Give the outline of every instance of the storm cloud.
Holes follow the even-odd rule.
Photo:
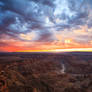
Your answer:
[[[92,35],[90,36],[88,36],[92,31],[88,32],[87,30],[92,28],[92,9],[92,5],[91,7],[92,1],[90,0],[0,0],[0,38],[3,39],[5,38],[1,35],[4,35],[11,39],[12,38],[20,40],[31,41],[42,42],[55,41],[59,39],[55,37],[56,33],[60,32],[62,38],[65,33],[65,35],[63,39],[71,36],[71,35],[69,35],[72,31],[72,36],[73,35],[76,37],[72,37],[75,39],[81,42],[83,41],[78,39],[84,39],[85,41],[89,42],[91,40]],[[85,30],[87,31],[86,38],[86,40],[85,40],[85,36],[82,34],[77,35],[74,33],[77,29],[81,30],[83,26],[87,25],[85,26],[87,26]],[[34,32],[34,36],[33,40],[32,37],[33,36],[29,36]],[[25,36],[23,36],[24,35],[25,35],[27,34],[28,36],[28,37]],[[21,38],[20,34],[22,34],[22,39]],[[26,38],[23,39],[23,37],[26,37]],[[67,29],[67,33],[66,35],[66,31]],[[29,37],[31,37],[30,39],[28,38]]]

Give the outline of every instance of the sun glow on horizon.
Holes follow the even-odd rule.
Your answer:
[[[73,48],[71,49],[57,49],[54,51],[59,52],[72,52],[76,51],[83,52],[87,51],[88,52],[92,52],[92,48]]]
[[[92,52],[92,48],[72,48],[70,49],[60,49],[48,50],[30,50],[18,51],[16,52],[76,52],[74,51],[83,52]]]

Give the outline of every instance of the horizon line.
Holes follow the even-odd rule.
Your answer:
[[[59,49],[47,50],[28,50],[18,51],[0,51],[0,52],[4,53],[5,52],[7,53],[8,52],[14,53],[12,52],[53,52],[51,53],[56,52],[92,52],[92,48],[73,48],[69,49]]]
[[[72,48],[70,49],[59,49],[47,50],[29,50],[19,51],[15,51],[18,52],[92,52],[92,48]]]

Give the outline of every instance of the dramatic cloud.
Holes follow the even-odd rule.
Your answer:
[[[25,45],[26,42],[28,46],[28,47],[26,46],[25,48],[30,48],[34,49],[38,48],[36,46],[38,45],[42,47],[43,49],[47,49],[48,48],[47,43],[52,46],[49,48],[48,49],[55,48],[82,47],[89,47],[87,46],[92,47],[92,0],[0,0],[0,47],[5,46],[15,46],[15,44],[11,42],[13,41],[11,40],[15,41],[15,43],[19,43],[18,42]],[[19,44],[16,46],[21,48],[17,49],[24,48],[25,47],[20,47]],[[63,44],[68,44],[67,46]],[[2,49],[1,47],[0,51]],[[6,40],[7,38],[7,42]]]

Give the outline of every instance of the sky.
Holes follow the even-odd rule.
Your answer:
[[[4,52],[2,51],[9,52],[19,52],[24,51],[22,52],[31,51],[46,51],[67,49],[78,49],[78,47],[80,51],[81,47],[83,50],[86,49],[92,48],[92,0],[0,0],[0,52]]]

